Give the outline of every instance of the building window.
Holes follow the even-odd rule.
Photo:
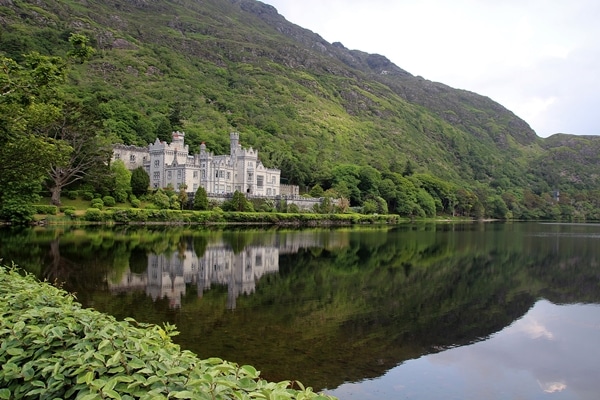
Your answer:
[[[267,188],[267,195],[271,195],[271,188]]]
[[[229,172],[227,172],[227,179],[230,180],[231,178],[231,173]]]
[[[131,154],[130,157],[130,162],[135,162],[136,158],[137,157],[133,154]]]
[[[217,170],[215,173],[215,177],[218,178],[224,178],[224,170]]]
[[[182,172],[183,171],[179,170],[177,172],[177,178],[181,178],[182,176]]]
[[[248,162],[248,167],[251,168],[253,167],[253,163],[252,162]]]
[[[154,180],[159,180],[160,178],[160,172],[154,172],[153,175]]]
[[[205,179],[206,177],[206,170],[202,170],[201,172],[202,174],[202,178]]]
[[[171,179],[172,177],[172,173],[173,172],[169,171],[167,173],[167,179]]]
[[[198,178],[198,171],[193,171],[193,178]]]
[[[115,159],[117,159],[117,160],[121,158],[121,154],[119,153],[115,153]]]
[[[274,176],[272,176],[272,184],[275,184],[276,182],[276,177]]]
[[[264,176],[262,175],[257,175],[257,187],[262,188],[264,185]]]
[[[193,187],[193,191],[196,192],[198,188],[198,184],[194,184]]]
[[[160,161],[159,160],[155,160],[154,162],[154,166],[157,167],[161,166],[160,165]]]
[[[248,180],[249,182],[253,182],[254,180],[254,176],[253,172],[248,172]]]

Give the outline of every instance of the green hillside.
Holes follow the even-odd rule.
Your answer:
[[[85,0],[63,0],[25,1],[15,0],[0,2],[0,54],[21,63],[26,53],[34,52],[65,57],[70,48],[69,38],[72,33],[86,34],[96,53],[85,63],[72,64],[63,89],[66,97],[78,99],[92,115],[106,141],[143,145],[158,139],[169,140],[172,129],[184,130],[192,152],[204,141],[215,154],[227,151],[229,131],[240,131],[242,145],[257,148],[265,166],[280,168],[287,182],[299,185],[303,190],[317,185],[335,195],[349,198],[353,206],[361,206],[368,200],[384,199],[389,212],[412,215],[427,215],[433,200],[436,214],[458,214],[489,217],[597,219],[592,191],[600,188],[597,152],[585,156],[579,149],[599,146],[597,138],[540,139],[527,123],[491,99],[414,76],[395,65],[384,56],[346,49],[341,43],[330,44],[314,33],[288,22],[274,8],[254,0]],[[551,196],[556,188],[567,201],[555,203]]]

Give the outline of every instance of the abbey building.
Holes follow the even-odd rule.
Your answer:
[[[200,186],[204,187],[208,194],[228,194],[237,191],[251,195],[266,197],[298,194],[293,192],[295,187],[287,185],[280,185],[280,170],[264,167],[258,157],[258,152],[252,148],[246,149],[242,148],[239,142],[239,133],[235,132],[230,134],[230,155],[215,155],[207,150],[206,145],[201,143],[198,154],[193,155],[189,154],[189,146],[184,144],[185,132],[172,132],[172,142],[168,144],[157,140],[146,147],[115,145],[113,149],[113,160],[121,159],[128,169],[132,170],[140,166],[144,167],[150,178],[150,185],[154,188],[162,188],[170,186],[177,190],[182,185],[186,185],[188,192],[195,192]]]

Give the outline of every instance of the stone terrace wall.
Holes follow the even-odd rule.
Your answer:
[[[308,198],[300,196],[270,196],[272,197],[246,195],[247,199],[257,198],[266,199],[264,198],[272,199],[276,205],[282,200],[287,202],[288,206],[294,204],[302,211],[312,211],[315,205],[321,205],[323,198]],[[214,201],[218,203],[222,203],[231,199],[233,195],[231,194],[207,194],[209,201]],[[190,205],[193,205],[195,193],[188,193],[188,200]]]

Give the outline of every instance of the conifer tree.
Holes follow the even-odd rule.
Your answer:
[[[194,202],[194,206],[193,206],[195,210],[207,210],[209,205],[208,200],[207,193],[203,186],[199,186],[196,192],[195,193]]]
[[[146,194],[150,185],[150,178],[144,168],[140,166],[133,170],[131,176],[131,189],[133,194],[139,197]]]

